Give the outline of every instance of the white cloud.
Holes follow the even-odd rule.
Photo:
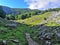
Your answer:
[[[52,8],[56,8],[60,6],[59,2],[60,4],[60,0],[25,0],[25,1],[29,6],[30,9],[45,9]]]

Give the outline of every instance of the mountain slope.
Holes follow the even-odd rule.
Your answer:
[[[39,15],[33,16],[30,18],[28,18],[24,20],[17,20],[20,21],[22,24],[23,22],[27,24],[35,25],[43,23],[44,19],[49,17],[51,14],[52,13],[48,12],[47,13]]]
[[[23,20],[18,20],[18,22],[20,22],[20,23],[24,23],[24,24],[33,25],[30,27],[32,29],[28,31],[30,32],[31,36],[33,39],[40,43],[40,45],[44,45],[48,43],[45,43],[46,41],[49,41],[49,39],[51,39],[50,42],[52,42],[51,44],[53,45],[60,45],[60,11],[51,11],[51,12],[48,12],[41,15],[33,16],[31,18],[28,18]],[[50,38],[50,35],[52,35],[53,38]],[[39,39],[41,39],[39,40]],[[52,35],[53,34],[53,35]],[[47,38],[46,37],[47,37]],[[45,38],[46,38],[46,39]],[[45,39],[45,40],[44,40]],[[44,42],[45,41],[45,42]]]
[[[58,26],[58,25],[60,22],[59,23],[60,17],[60,11],[58,12],[49,12],[39,15],[33,16],[30,18],[29,18],[22,20],[18,20],[18,22],[24,23],[29,25],[33,25],[46,24],[48,26],[56,26],[54,25]]]
[[[15,11],[12,10],[12,8],[5,6],[0,6],[0,9],[1,7],[3,11],[7,14],[16,14]]]

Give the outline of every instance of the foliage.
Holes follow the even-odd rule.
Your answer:
[[[0,7],[0,17],[5,18],[6,14],[3,10],[1,6]]]
[[[45,22],[43,22],[45,18],[47,18],[51,15],[50,12],[47,12],[47,13],[39,15],[32,16],[31,18],[27,18],[23,20],[19,20],[17,21],[23,23],[24,21],[25,24],[32,25],[37,25],[43,23]],[[45,17],[45,15],[46,15],[46,16]]]
[[[28,28],[24,25],[22,24],[18,24],[20,25],[17,25],[17,27],[12,29],[9,28],[4,26],[5,25],[0,26],[0,31],[3,30],[3,32],[0,32],[0,39],[3,40],[7,40],[8,45],[13,45],[17,45],[17,44],[10,41],[11,39],[15,39],[19,40],[19,44],[20,43],[23,45],[27,45],[28,44],[26,39],[25,36],[24,32],[25,28]],[[9,24],[8,22],[7,24]],[[3,24],[3,23],[2,22],[2,24]],[[5,22],[5,24],[6,24],[6,23]],[[3,35],[3,36],[2,37],[2,35]],[[9,44],[9,43],[10,43],[11,44]]]
[[[50,10],[40,11],[40,10],[30,10],[30,9],[12,9],[14,10],[17,11],[18,15],[11,15],[10,13],[9,15],[6,15],[6,17],[5,17],[5,15],[3,11],[0,11],[0,14],[2,14],[0,17],[4,18],[4,17],[7,18],[8,20],[5,21],[4,19],[0,19],[0,30],[6,31],[7,33],[3,32],[2,33],[0,32],[0,39],[6,39],[9,40],[13,38],[13,39],[18,39],[20,41],[20,43],[22,43],[22,45],[28,45],[28,43],[25,37],[25,34],[24,34],[25,32],[29,32],[32,38],[33,39],[35,40],[38,41],[37,35],[40,33],[41,30],[38,30],[36,26],[34,29],[32,29],[32,26],[35,26],[36,25],[44,24],[46,19],[47,20],[49,18],[49,16],[51,16],[51,12],[50,11],[57,11],[60,10],[60,9],[50,9]],[[18,24],[16,28],[13,29],[10,29],[11,28],[5,27],[6,24],[12,23],[8,21],[8,20],[16,20],[17,22],[20,22],[20,24]],[[49,20],[49,22],[46,24],[46,26],[60,26],[60,24],[57,24],[57,23],[51,20]],[[15,45],[12,41],[11,45]],[[56,45],[58,45],[57,43]],[[4,16],[1,16],[4,15]],[[20,20],[20,19],[22,19]],[[49,11],[49,12],[48,12]],[[50,21],[51,21],[51,22]],[[22,24],[21,24],[22,23]],[[2,36],[3,35],[3,36]],[[9,44],[8,44],[9,45]]]

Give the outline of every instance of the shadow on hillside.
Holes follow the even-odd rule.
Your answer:
[[[60,26],[47,26],[43,24],[39,25],[36,25],[31,27],[31,29],[35,29],[33,28],[40,30],[60,30]]]
[[[39,43],[43,43],[40,45],[46,45],[46,41],[47,42],[50,42],[52,44],[53,43],[54,44],[58,44],[59,43],[60,45],[60,26],[47,26],[43,24],[39,25],[36,25],[30,28],[33,29],[40,30],[40,32],[38,32],[38,34],[36,38],[37,39],[39,40],[37,40]],[[43,44],[44,42],[45,44]],[[53,37],[53,38],[52,39],[52,37]]]

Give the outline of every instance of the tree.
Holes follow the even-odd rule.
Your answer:
[[[0,16],[1,18],[5,18],[6,16],[6,14],[3,10],[1,6],[0,7]]]
[[[26,15],[22,15],[21,18],[21,19],[25,19],[26,17]]]

